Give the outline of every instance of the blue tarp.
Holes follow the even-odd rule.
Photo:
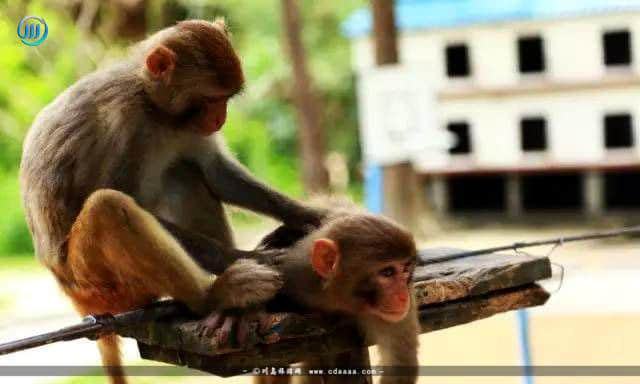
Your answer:
[[[583,15],[628,11],[640,11],[640,0],[396,0],[396,24],[400,30],[414,30],[461,26],[473,24],[517,20],[547,19]],[[343,31],[346,36],[352,38],[369,34],[371,30],[371,14],[369,8],[363,8],[354,12],[343,24]]]

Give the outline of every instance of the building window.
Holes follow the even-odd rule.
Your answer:
[[[604,174],[605,196],[605,204],[606,208],[620,209],[631,208],[640,208],[640,194],[637,192],[640,191],[640,172],[612,172]]]
[[[521,178],[522,202],[525,211],[536,210],[555,210],[574,209],[583,206],[584,200],[584,192],[582,175],[577,173],[547,173],[545,174],[523,175]]]
[[[454,122],[447,125],[447,129],[451,132],[456,136],[456,142],[454,146],[448,150],[450,154],[468,154],[471,152],[470,129],[468,122]]]
[[[631,114],[613,114],[605,116],[604,120],[605,140],[605,148],[628,148],[634,146],[633,131],[633,124]]]
[[[504,210],[505,204],[506,178],[502,175],[484,175],[482,176],[460,176],[448,178],[447,183],[449,194],[449,208],[453,212],[488,211],[498,212]]]
[[[447,73],[449,77],[466,77],[470,75],[470,70],[469,51],[466,44],[456,44],[454,45],[450,45],[446,47],[446,57]]]
[[[519,69],[521,73],[539,73],[545,71],[545,60],[543,40],[540,36],[529,36],[525,37],[518,38]]]
[[[520,124],[521,138],[521,147],[523,151],[543,151],[547,149],[547,126],[546,119],[539,117],[534,117],[530,118],[526,118],[522,119]]]
[[[603,33],[604,61],[606,66],[611,66],[630,65],[632,60],[631,49],[631,41],[630,32],[626,30],[616,30]]]

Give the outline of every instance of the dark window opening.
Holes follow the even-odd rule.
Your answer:
[[[453,177],[448,180],[448,184],[450,201],[450,210],[455,212],[466,211],[499,211],[504,210],[505,202],[505,180],[504,176],[495,175],[497,176],[477,176]]]
[[[458,44],[456,45],[451,45],[446,47],[446,57],[447,73],[449,77],[465,77],[470,75],[469,51],[467,45],[463,44]]]
[[[525,210],[540,210],[551,209],[556,210],[581,208],[583,201],[582,178],[581,174],[553,174],[551,175],[527,175],[522,177],[522,196],[523,206]]]
[[[640,172],[612,172],[604,175],[605,189],[605,206],[608,208],[640,208]]]
[[[534,118],[525,118],[521,120],[520,128],[521,132],[521,147],[523,151],[542,151],[547,149],[547,133],[546,135],[547,128],[546,119],[539,117]]]
[[[543,43],[543,39],[539,36],[531,36],[529,37],[523,37],[518,40],[519,68],[521,73],[537,73],[545,71],[545,59]]]
[[[604,59],[605,65],[609,66],[622,65],[628,65],[632,62],[630,35],[629,31],[625,30],[619,30],[606,32],[603,35]]]
[[[467,154],[471,152],[470,128],[468,123],[464,122],[458,122],[454,123],[449,123],[446,128],[456,136],[456,143],[453,147],[449,149],[449,154]]]
[[[605,140],[605,148],[626,148],[634,146],[633,129],[633,122],[630,114],[616,114],[614,115],[608,115],[604,117]]]

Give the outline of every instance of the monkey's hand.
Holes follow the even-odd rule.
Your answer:
[[[223,274],[217,277],[210,289],[209,294],[213,310],[220,311],[232,308],[245,308],[252,305],[263,303],[274,297],[283,285],[283,279],[280,273],[271,267],[261,264],[252,259],[239,259],[226,269]]]
[[[260,264],[273,267],[278,264],[278,260],[288,251],[284,248],[291,246],[293,242],[285,247],[266,247],[261,242],[256,249],[247,251],[245,250],[234,250],[233,254],[234,262],[241,259],[250,259],[254,260]]]
[[[290,247],[307,234],[302,230],[284,225],[281,225],[273,231],[266,235],[260,242],[256,248],[255,252],[262,254],[271,251],[271,252]],[[272,264],[268,262],[265,264]]]
[[[330,210],[323,208],[305,206],[300,209],[298,213],[285,221],[284,224],[289,227],[299,230],[306,234],[320,227],[325,218],[330,214]]]
[[[198,335],[211,338],[211,342],[219,349],[236,345],[240,347],[246,347],[254,345],[259,342],[261,337],[270,333],[273,321],[273,315],[266,313],[262,307],[257,307],[240,312],[234,310],[222,312],[214,312],[199,322],[197,329]],[[235,332],[235,338],[231,337]]]

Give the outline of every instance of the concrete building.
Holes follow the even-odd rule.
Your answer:
[[[396,8],[401,66],[412,71],[422,71],[433,93],[436,128],[450,131],[457,137],[456,144],[447,151],[414,160],[415,168],[424,178],[427,195],[434,209],[440,213],[494,210],[517,215],[523,212],[551,209],[574,209],[597,215],[609,210],[640,208],[640,0],[396,0]],[[352,39],[354,68],[357,75],[374,68],[374,52],[370,37],[371,19],[369,10],[363,9],[354,13],[344,25],[345,33]]]

